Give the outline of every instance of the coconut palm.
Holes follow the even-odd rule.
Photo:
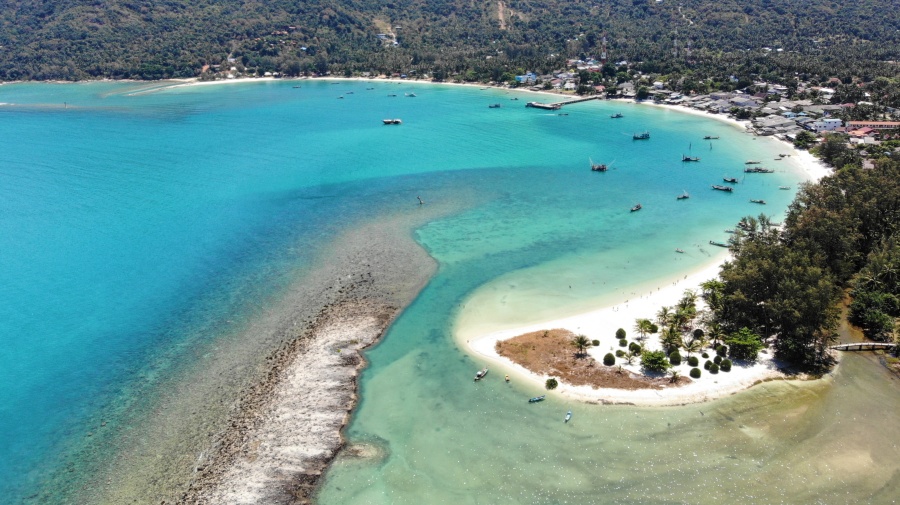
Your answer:
[[[701,339],[696,338],[692,338],[684,342],[682,346],[686,352],[687,356],[690,357],[692,353],[699,353],[703,346],[703,343]]]
[[[585,350],[592,345],[592,341],[584,335],[580,334],[573,339],[571,343],[577,350],[576,357],[585,356]]]
[[[671,317],[673,313],[671,307],[666,306],[662,306],[656,315],[658,326],[664,327],[668,325],[670,321]]]
[[[634,328],[639,334],[642,341],[646,334],[651,332],[653,324],[649,319],[641,318],[643,319],[636,319]]]
[[[660,335],[660,340],[663,346],[667,350],[678,349],[682,344],[682,333],[674,326],[667,326]]]

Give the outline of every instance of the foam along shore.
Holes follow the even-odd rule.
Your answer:
[[[636,318],[647,318],[653,320],[660,307],[675,305],[686,289],[698,289],[701,283],[717,276],[721,264],[727,261],[727,256],[654,291],[643,293],[615,305],[573,316],[477,336],[467,336],[464,328],[457,328],[456,337],[461,346],[472,354],[520,380],[526,381],[542,389],[548,376],[536,374],[498,354],[495,348],[497,342],[530,332],[560,328],[601,341],[600,345],[587,349],[591,357],[601,363],[605,354],[620,349],[615,334],[618,327],[626,330],[630,342],[638,338],[633,329]],[[561,383],[555,392],[567,397],[589,402],[630,404],[654,406],[677,405],[701,402],[723,397],[745,389],[761,381],[787,377],[768,353],[762,353],[755,364],[735,364],[730,372],[720,372],[714,375],[704,370],[700,379],[684,386],[661,389],[626,390],[577,386]],[[655,335],[644,338],[644,346],[650,350],[661,349],[659,339]],[[640,373],[640,364],[627,365],[622,359],[617,359],[617,366],[635,373]],[[686,378],[690,370],[685,358],[681,366],[673,368]],[[698,299],[698,308],[702,301]]]

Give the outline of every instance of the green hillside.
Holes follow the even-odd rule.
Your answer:
[[[312,73],[393,72],[467,76],[471,79],[499,79],[506,72],[560,68],[566,58],[599,56],[605,34],[611,60],[641,61],[648,71],[671,72],[688,68],[747,73],[800,71],[817,74],[896,75],[898,66],[887,62],[900,59],[900,15],[892,0],[716,0],[609,0],[605,1],[465,0],[322,0],[300,1],[272,0],[10,0],[0,8],[0,80],[118,78],[152,79],[199,76],[205,65],[240,66],[255,72]]]

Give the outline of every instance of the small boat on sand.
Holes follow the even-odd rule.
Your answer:
[[[766,204],[766,201],[761,199],[751,199],[750,202],[753,203],[762,204]]]
[[[543,401],[545,399],[545,395],[541,395],[541,396],[531,398],[527,401],[530,403],[535,403]]]
[[[723,181],[727,183],[738,183],[738,182],[737,178],[733,177],[723,177]]]
[[[570,411],[568,411],[565,417],[564,423],[568,423],[572,416],[572,412]]]
[[[641,210],[642,208],[642,206],[639,202],[638,204],[631,208],[630,210],[631,212],[635,212]]]
[[[727,192],[732,192],[733,188],[729,186],[715,185],[711,185],[712,189]]]
[[[478,372],[477,372],[474,378],[474,381],[478,381],[482,379],[486,376],[488,372],[488,368],[485,368]]]
[[[677,200],[682,200],[690,198],[690,196],[686,190],[682,192],[682,194],[676,197]]]

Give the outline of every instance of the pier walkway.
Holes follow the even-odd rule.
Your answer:
[[[885,350],[889,350],[895,347],[898,344],[890,343],[862,342],[857,343],[852,343],[830,346],[830,349],[844,351],[864,351]]]
[[[584,97],[556,103],[527,102],[526,107],[530,107],[548,110],[558,110],[564,106],[587,101],[600,99],[598,96],[592,96],[588,97]]]

